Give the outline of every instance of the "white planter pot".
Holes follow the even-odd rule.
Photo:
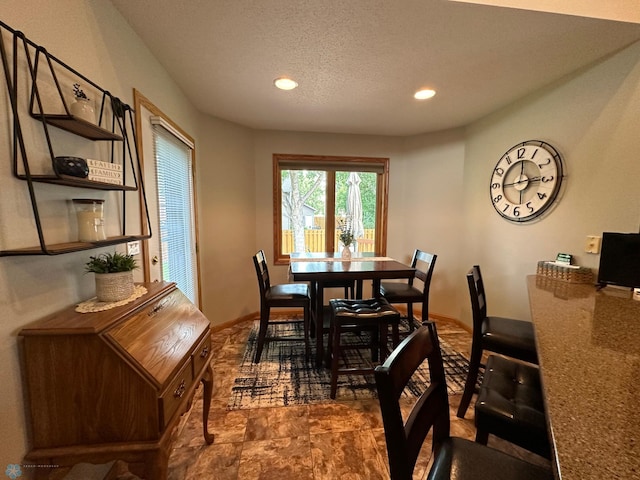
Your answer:
[[[91,123],[95,123],[96,119],[94,107],[88,99],[76,99],[69,107],[71,114],[77,117],[87,121]]]
[[[98,301],[103,302],[115,302],[127,299],[134,293],[133,271],[122,272],[101,274],[95,274],[96,290],[96,296]]]

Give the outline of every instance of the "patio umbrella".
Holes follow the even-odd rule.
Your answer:
[[[362,215],[362,205],[360,187],[360,176],[355,172],[351,172],[347,180],[348,187],[346,207],[347,218],[350,220],[351,230],[355,239],[362,238],[364,235],[364,231]]]

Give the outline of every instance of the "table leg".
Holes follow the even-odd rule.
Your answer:
[[[380,297],[380,292],[381,280],[378,278],[372,280],[372,295],[375,299]]]
[[[324,284],[321,282],[317,282],[316,287],[316,304],[315,308],[316,314],[316,365],[319,369],[322,365],[324,352],[323,329],[324,312],[323,311],[323,296]]]

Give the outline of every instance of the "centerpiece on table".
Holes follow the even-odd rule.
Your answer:
[[[340,231],[339,236],[339,241],[343,244],[343,248],[341,254],[342,259],[347,260],[351,260],[351,250],[350,246],[354,241],[354,237],[349,220],[340,222],[339,227],[338,227]]]
[[[134,293],[133,270],[138,268],[137,261],[130,255],[115,252],[113,253],[104,253],[97,256],[91,256],[85,267],[86,272],[91,272],[95,274],[96,292],[97,300],[101,302],[116,302],[124,300],[130,297]]]

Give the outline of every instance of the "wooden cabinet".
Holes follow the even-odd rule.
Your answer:
[[[171,283],[161,282],[144,284],[148,292],[132,303],[101,312],[80,314],[72,307],[47,317],[21,330],[24,373],[27,389],[32,448],[25,458],[26,463],[66,466],[81,462],[102,463],[119,458],[129,463],[131,471],[152,480],[165,478],[172,430],[189,405],[199,382],[204,384],[203,424],[205,441],[212,444],[213,436],[208,433],[207,424],[212,388],[212,372],[209,360],[211,349],[210,321]],[[45,478],[47,468],[38,468],[38,473]]]

